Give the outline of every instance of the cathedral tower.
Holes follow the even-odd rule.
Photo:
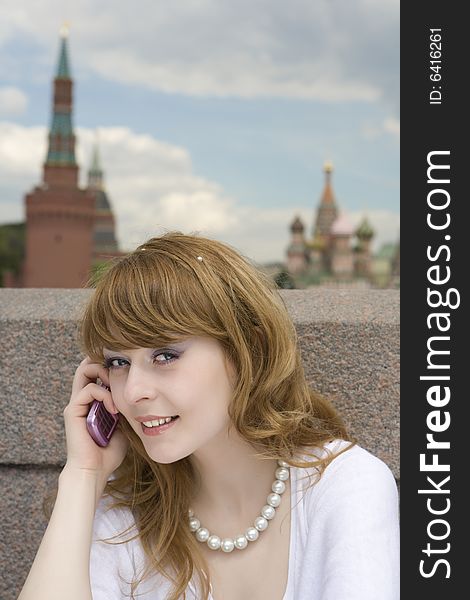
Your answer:
[[[324,166],[325,180],[325,184],[316,215],[316,217],[313,229],[313,240],[318,243],[325,244],[327,243],[333,222],[335,221],[338,215],[338,210],[332,188],[331,181],[331,174],[333,170],[333,164],[327,161]]]
[[[290,273],[295,274],[303,272],[307,265],[308,256],[306,250],[306,242],[304,236],[304,226],[299,216],[297,216],[294,220],[290,227],[292,238],[287,251],[287,269]]]
[[[338,209],[333,192],[331,181],[331,176],[333,169],[332,163],[327,161],[324,165],[325,180],[325,184],[317,211],[312,233],[312,238],[309,244],[311,249],[310,256],[312,265],[315,265],[315,270],[319,272],[329,272],[331,269],[331,231],[333,224],[338,216]]]
[[[331,274],[338,279],[348,279],[352,277],[354,268],[354,262],[353,255],[350,243],[353,233],[353,228],[346,214],[342,212],[332,225],[330,233],[330,256]]]
[[[43,166],[43,182],[25,196],[26,214],[26,254],[24,272],[24,287],[74,288],[83,286],[89,275],[92,257],[95,197],[89,190],[81,190],[78,186],[78,167],[75,157],[75,137],[72,124],[73,92],[73,82],[70,75],[67,42],[67,31],[62,29],[58,66],[53,85],[53,100],[52,121],[48,139],[48,148],[46,160]]]
[[[357,239],[355,270],[357,276],[365,278],[370,278],[371,274],[371,241],[374,236],[374,231],[365,215],[355,232]]]

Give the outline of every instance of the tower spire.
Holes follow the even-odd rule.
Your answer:
[[[338,215],[338,209],[335,200],[331,183],[331,176],[333,169],[333,165],[330,161],[326,161],[323,168],[325,175],[325,183],[317,213],[313,229],[313,238],[317,241],[324,241],[329,234],[333,223],[336,219]]]
[[[104,188],[103,181],[103,170],[102,170],[99,152],[98,137],[96,136],[95,144],[94,145],[92,154],[92,158],[89,171],[88,172],[88,188],[96,190],[101,190]]]
[[[70,75],[68,59],[67,45],[67,41],[69,33],[69,27],[67,23],[64,23],[60,30],[61,43],[57,73],[56,77],[59,78],[70,79]]]
[[[64,25],[60,31],[61,38],[57,73],[53,83],[53,100],[52,121],[49,136],[48,150],[44,170],[44,182],[51,185],[71,185],[76,186],[78,182],[78,168],[75,157],[75,136],[73,131],[72,118],[73,101],[72,96],[73,82],[70,75],[68,56],[68,28]]]

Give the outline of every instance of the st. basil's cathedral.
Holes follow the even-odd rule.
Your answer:
[[[291,240],[287,249],[285,265],[292,287],[309,287],[315,285],[342,287],[375,287],[377,280],[375,266],[376,261],[371,248],[374,231],[365,215],[358,227],[354,228],[345,213],[340,211],[334,195],[331,181],[333,169],[332,162],[326,162],[324,166],[325,181],[319,204],[314,219],[311,239],[305,237],[305,226],[300,217],[296,216],[290,226]],[[397,246],[391,259],[389,280],[385,284],[396,286],[399,275],[399,251]]]

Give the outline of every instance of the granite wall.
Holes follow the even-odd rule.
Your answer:
[[[0,538],[0,599],[15,600],[26,577],[47,524],[42,511],[42,499],[54,487],[66,457],[62,412],[68,402],[73,374],[81,359],[76,340],[77,321],[83,304],[92,292],[88,290],[31,289],[0,289],[0,337],[2,344],[0,359],[0,504],[4,524],[3,534]],[[386,462],[399,480],[399,292],[394,290],[378,291],[314,290],[283,290],[282,296],[297,328],[307,376],[312,385],[329,397],[342,413],[359,443]]]

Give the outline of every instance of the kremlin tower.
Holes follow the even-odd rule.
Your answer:
[[[95,263],[101,259],[110,258],[108,257],[120,255],[115,235],[115,221],[108,196],[104,186],[103,172],[101,166],[99,156],[98,144],[96,142],[93,152],[92,162],[88,174],[88,183],[87,190],[95,196],[95,214],[93,234],[93,262]]]
[[[74,288],[83,287],[89,278],[94,262],[103,253],[118,254],[114,231],[114,220],[107,197],[102,184],[102,173],[98,160],[96,150],[89,176],[89,182],[86,189],[79,188],[79,170],[75,156],[75,138],[72,121],[73,99],[73,82],[70,75],[66,30],[62,30],[58,66],[53,85],[52,121],[48,139],[48,148],[43,170],[42,182],[25,196],[26,222],[25,259],[22,287]]]

